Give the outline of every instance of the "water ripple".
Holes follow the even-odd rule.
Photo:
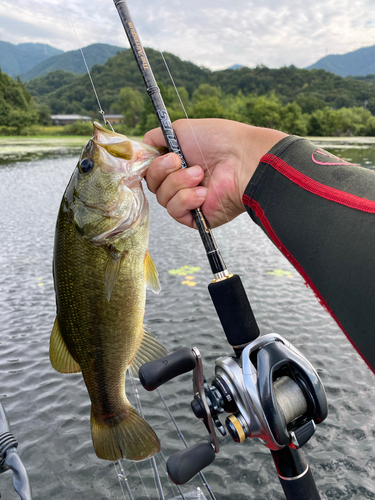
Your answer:
[[[0,229],[2,236],[0,243],[0,374],[1,378],[0,397],[9,416],[22,458],[29,472],[35,498],[86,500],[122,497],[113,465],[95,458],[90,435],[90,404],[81,375],[61,375],[51,368],[48,356],[49,335],[56,315],[51,268],[55,220],[62,195],[77,158],[66,156],[5,165],[1,167],[0,200]],[[262,333],[276,331],[294,343],[318,369],[327,390],[330,415],[304,449],[323,499],[357,500],[375,498],[375,453],[374,378],[332,319],[319,305],[314,296],[294,269],[247,216],[243,215],[231,224],[215,231],[215,237],[230,269],[240,275],[248,292]],[[211,277],[198,234],[173,222],[149,194],[151,210],[150,252],[159,270],[162,290],[158,296],[148,292],[145,320],[150,329],[172,350],[185,346],[197,346],[203,354],[206,376],[212,378],[215,358],[230,352],[207,290]],[[280,500],[284,498],[268,450],[255,440],[238,445],[228,438],[220,438],[221,452],[205,473],[218,500],[238,500],[248,498]],[[206,430],[192,415],[189,405],[192,398],[191,376],[184,375],[162,387],[162,393],[187,441],[191,444],[206,438]],[[144,412],[161,439],[163,451],[167,456],[183,447],[159,399],[140,388]],[[137,500],[148,499],[135,465],[124,463]],[[202,268],[194,274],[196,286],[189,287],[181,283],[185,278],[168,272],[185,265]],[[149,492],[155,491],[153,474],[147,462],[136,465]],[[9,475],[3,474],[1,484],[3,498],[15,498]],[[163,483],[172,497],[175,490],[162,474]],[[131,384],[127,384],[127,394],[134,401]],[[281,277],[274,273],[275,269],[285,270]]]

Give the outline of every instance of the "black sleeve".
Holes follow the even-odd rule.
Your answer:
[[[243,195],[243,202],[251,218],[263,229],[273,242],[298,271],[312,289],[321,303],[330,313],[371,369],[375,370],[375,172],[347,162],[315,146],[308,140],[293,136],[288,136],[275,145],[261,160]]]

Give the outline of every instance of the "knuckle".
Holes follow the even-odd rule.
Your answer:
[[[165,208],[166,208],[167,204],[166,206],[165,200],[160,189],[158,189],[155,194],[156,194],[156,198],[159,204]]]

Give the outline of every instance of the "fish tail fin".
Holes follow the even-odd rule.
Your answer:
[[[139,369],[144,363],[159,359],[167,355],[168,351],[154,335],[147,331],[145,325],[143,325],[143,332],[141,341],[138,349],[135,356],[131,362],[128,368],[129,373],[131,377],[135,379],[139,379]]]
[[[104,419],[98,419],[91,411],[91,431],[94,448],[97,456],[102,459],[113,461],[123,458],[134,461],[140,461],[148,458],[160,451],[160,441],[151,427],[138,413],[129,403],[121,416],[111,417]]]

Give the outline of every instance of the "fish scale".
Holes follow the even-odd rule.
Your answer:
[[[126,370],[130,369],[134,375],[141,360],[157,359],[167,352],[143,327],[146,293],[147,275],[156,290],[158,282],[156,269],[148,253],[148,204],[140,187],[141,178],[138,174],[138,183],[134,182],[134,172],[127,173],[125,158],[112,156],[116,151],[116,141],[129,141],[125,136],[110,132],[95,124],[93,139],[84,150],[63,197],[57,220],[53,263],[57,312],[57,317],[51,336],[50,355],[53,368],[64,373],[81,371],[91,400],[91,429],[94,447],[99,458],[114,460],[124,457],[133,460],[145,459],[160,450],[160,443],[155,433],[130,404],[124,391]],[[148,147],[144,169],[159,153],[155,150],[152,156]],[[122,191],[122,185],[126,183],[127,177],[131,177],[132,188]],[[119,206],[115,217],[110,215],[117,198]],[[84,164],[86,171],[80,171],[80,162],[88,158]],[[111,154],[106,150],[107,140],[111,145]],[[129,218],[129,210],[140,211]],[[129,161],[128,147],[126,153]]]

